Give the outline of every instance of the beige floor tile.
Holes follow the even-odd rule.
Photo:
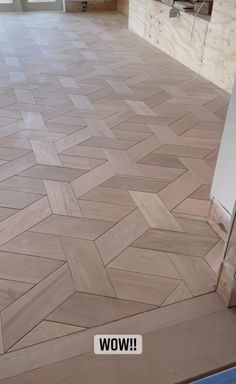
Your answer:
[[[71,280],[71,276],[66,265],[64,265],[58,269],[20,298],[2,311],[2,325],[4,345],[7,350],[10,347],[27,333],[49,314],[54,309],[70,296],[73,292],[74,288],[73,284]]]
[[[1,292],[0,297],[0,311],[7,307],[25,293],[33,287],[33,284],[23,282],[11,281],[3,279],[4,280],[0,280],[0,288]]]
[[[116,222],[121,220],[135,209],[135,207],[131,207],[119,205],[110,204],[98,202],[84,200],[80,200],[79,203],[84,218],[103,220],[108,221],[112,221]]]
[[[3,190],[17,191],[30,193],[41,194],[46,194],[45,190],[44,185],[42,180],[18,176],[13,176],[0,183],[0,189]]]
[[[209,148],[196,147],[188,145],[181,145],[167,144],[163,144],[162,146],[155,151],[155,153],[163,154],[182,157],[186,157],[200,159],[204,158],[207,154],[211,152],[212,150],[213,149]]]
[[[79,205],[76,199],[70,184],[68,183],[54,181],[48,180],[44,180],[44,184],[49,201],[52,211],[54,214],[71,216],[82,217],[82,213],[80,209]]]
[[[20,176],[30,177],[35,178],[51,180],[66,182],[70,182],[87,172],[83,170],[82,170],[63,167],[59,167],[46,165],[36,165],[31,168],[27,169],[27,170],[20,173]]]
[[[174,303],[178,302],[192,298],[192,295],[184,282],[182,281],[177,287],[175,290],[168,298],[163,304],[163,306],[166,305],[174,304]]]
[[[31,256],[17,253],[0,252],[0,263],[1,267],[0,274],[0,279],[12,280],[15,281],[24,282],[32,284],[36,284],[62,265],[63,263],[62,261],[56,260],[45,259],[38,257]]]
[[[34,141],[32,140],[31,142],[34,153],[37,163],[44,165],[57,166],[62,166],[62,164],[57,152],[53,143],[40,141]]]
[[[136,205],[130,195],[126,190],[109,187],[101,187],[99,186],[80,197],[80,200],[86,200],[99,202],[111,204],[115,204],[132,207],[135,207]]]
[[[176,269],[170,261],[169,257],[167,253],[131,247],[129,247],[109,264],[109,268],[131,271],[136,272],[164,277],[172,278],[176,279],[180,279],[180,276]]]
[[[217,242],[218,239],[209,237],[185,233],[168,231],[164,231],[152,229],[149,229],[146,233],[133,243],[133,247],[163,251],[190,255],[193,256],[202,257],[206,256],[206,255]]]
[[[84,175],[79,177],[76,179],[71,183],[76,197],[78,198],[91,190],[104,182],[114,176],[115,172],[113,168],[110,164],[110,163],[107,162],[103,164],[90,171]]]
[[[210,291],[214,291],[217,283],[217,278],[213,271],[210,268],[204,259],[201,258],[191,257],[184,255],[170,254],[170,257],[177,269],[182,276],[184,281],[194,296],[204,294]]]
[[[64,167],[81,169],[84,170],[91,170],[102,164],[105,160],[101,160],[92,158],[75,156],[61,155],[60,154],[60,159]]]
[[[153,305],[132,302],[115,298],[80,293],[76,293],[66,301],[47,318],[47,320],[85,327],[91,327],[96,326],[139,313],[152,309]]]
[[[0,167],[0,181],[6,180],[7,179],[12,176],[14,176],[20,172],[21,172],[30,168],[36,164],[36,161],[34,155],[30,153],[25,155],[19,159],[14,160],[5,164]]]
[[[0,329],[0,355],[3,351],[2,330],[5,348],[13,350],[0,356],[0,378],[35,369],[31,375],[20,378],[20,382],[46,383],[52,377],[56,377],[55,381],[76,381],[73,376],[65,376],[61,368],[42,377],[33,378],[36,368],[81,354],[91,355],[93,335],[97,332],[123,333],[150,332],[201,316],[219,310],[219,301],[207,299],[204,295],[192,305],[190,296],[211,292],[221,263],[222,244],[207,222],[210,189],[226,115],[229,96],[213,84],[194,74],[180,63],[156,50],[127,31],[127,20],[120,13],[96,14],[91,13],[75,16],[48,12],[43,15],[39,13],[7,14],[0,28],[2,74],[0,85],[0,309],[5,314]],[[110,377],[110,366],[107,362],[104,374],[96,375],[93,364],[86,372],[94,376],[89,382],[124,381],[126,375]],[[168,354],[162,354],[166,347],[163,341],[160,369],[153,362],[154,372],[158,371],[157,380],[164,384],[162,372],[167,371],[164,362]],[[143,382],[142,365],[142,356],[136,381]],[[85,326],[91,327],[100,325],[100,329],[80,330]],[[57,318],[45,320],[53,311]],[[128,299],[122,300],[115,298],[116,294]],[[127,375],[126,382],[130,384],[132,376]],[[154,307],[164,305],[158,313]],[[168,253],[177,260],[174,265]],[[70,299],[76,287],[79,291]],[[62,278],[54,279],[62,271]],[[115,282],[113,286],[107,271]],[[177,381],[185,380],[180,374]],[[153,356],[146,361],[155,362]],[[155,304],[142,304],[138,301]]]
[[[32,112],[24,112],[23,110],[22,114],[25,125],[27,129],[43,130],[47,130],[45,123],[40,113]]]
[[[181,160],[185,166],[186,167],[200,180],[202,184],[204,184],[211,185],[213,178],[214,174],[214,170],[208,166],[206,162],[204,160],[187,158],[182,157]]]
[[[151,228],[156,228],[168,230],[178,231],[182,232],[183,231],[181,227],[175,219],[156,194],[134,191],[128,191],[133,199]]]
[[[134,301],[147,303],[155,305],[161,305],[166,299],[176,288],[179,284],[180,280],[166,278],[153,276],[144,274],[117,270],[108,268],[108,273],[116,293],[119,298]]]
[[[187,215],[193,215],[205,217],[208,217],[209,212],[210,208],[210,201],[197,199],[187,198],[173,210],[173,212],[186,214]]]
[[[154,116],[156,115],[154,111],[149,108],[144,102],[140,101],[138,101],[126,100],[126,102],[131,109],[138,115],[150,116]]]
[[[9,252],[13,252],[20,253],[37,256],[40,256],[44,258],[49,258],[61,260],[65,260],[65,257],[61,243],[60,238],[54,235],[43,234],[34,232],[26,231],[9,242],[0,248],[1,250]]]
[[[59,153],[63,152],[78,144],[79,144],[87,140],[91,137],[91,134],[88,128],[84,128],[84,129],[77,131],[57,141],[56,141],[55,145],[56,149],[58,152]]]
[[[19,235],[34,225],[47,217],[51,215],[51,210],[48,201],[47,196],[46,198],[41,199],[9,217],[4,220],[0,223],[0,245],[3,245],[18,235]]]
[[[83,218],[72,217],[68,216],[52,215],[47,219],[42,221],[37,225],[31,228],[31,231],[36,232],[49,234],[53,234],[61,236],[65,235],[66,236],[90,240],[94,240],[100,236],[110,228],[115,223],[111,222],[98,220],[91,220]]]
[[[125,176],[121,176],[119,175],[117,176],[111,177],[110,179],[102,184],[104,187],[108,187],[127,190],[134,190],[153,193],[156,193],[163,189],[168,183],[166,180],[160,180],[142,177]]]
[[[25,336],[10,349],[12,351],[28,347],[32,345],[38,344],[49,340],[54,339],[82,331],[85,328],[81,327],[78,327],[65,324],[62,324],[50,321],[43,321]]]
[[[109,263],[111,261],[120,253],[140,236],[148,229],[148,225],[138,209],[131,213],[125,218],[97,239],[96,243],[99,252],[105,264]]]
[[[85,240],[74,239],[63,237],[62,242],[64,249],[76,290],[81,292],[97,294],[107,296],[115,296],[114,291],[94,242]]]

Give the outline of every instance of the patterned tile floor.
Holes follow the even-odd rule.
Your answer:
[[[2,338],[0,348],[2,354],[14,351],[25,353],[30,346],[138,314],[213,291],[215,287],[219,262],[223,244],[207,223],[209,204],[208,199],[229,96],[212,84],[198,76],[182,65],[126,30],[126,17],[115,13],[97,14],[26,13],[24,14],[0,14],[0,266],[0,303]]]

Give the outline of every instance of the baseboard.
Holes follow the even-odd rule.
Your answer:
[[[226,241],[228,237],[228,234],[230,230],[231,218],[231,216],[227,210],[214,198],[213,197],[211,204],[208,220],[208,222],[216,233],[218,234],[223,241]]]

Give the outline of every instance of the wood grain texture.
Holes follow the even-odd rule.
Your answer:
[[[36,202],[11,216],[1,222],[0,223],[0,229],[1,233],[0,238],[0,245],[4,244],[18,235],[22,233],[31,227],[45,218],[51,215],[51,210],[48,201],[47,197],[46,197]]]
[[[98,294],[106,296],[115,296],[113,289],[101,259],[94,242],[83,240],[74,239],[63,237],[62,242],[75,286],[75,289],[81,292],[91,293]]]
[[[128,246],[130,245],[140,236],[148,229],[148,225],[139,210],[135,210],[124,219],[117,224],[109,230],[102,236],[97,239],[96,244],[104,263],[106,264],[112,260],[116,256],[121,252]]]
[[[175,317],[183,319],[186,313],[205,314],[200,305],[190,306],[188,298],[214,290],[214,283],[221,260],[222,243],[207,222],[210,189],[228,102],[228,95],[214,85],[202,79],[171,58],[157,51],[128,31],[125,18],[120,14],[84,14],[73,19],[69,14],[45,13],[41,14],[26,13],[16,18],[13,13],[8,15],[1,26],[1,55],[2,75],[0,85],[0,310],[2,343],[0,340],[0,378],[9,376],[90,351],[94,334],[98,332],[97,325],[104,332],[152,332],[157,325],[173,324]],[[137,10],[141,28],[142,20],[148,18],[143,1],[131,9],[132,16]],[[160,312],[151,314],[159,306],[165,306],[171,320]],[[213,308],[211,301],[203,299],[205,309]],[[175,303],[184,300],[185,305],[178,310]],[[190,15],[185,14],[180,17],[189,20]],[[191,60],[199,54],[192,51]],[[193,41],[199,36],[194,30]]]
[[[72,294],[74,289],[70,274],[66,265],[60,268],[15,302],[4,310],[2,312],[2,324],[4,345],[7,350],[10,347],[49,314],[51,311]]]
[[[133,191],[129,191],[130,194],[151,228],[156,228],[168,230],[178,231],[183,232],[180,226],[172,215],[161,201],[156,194],[152,194],[141,192]]]
[[[47,180],[44,180],[44,184],[50,204],[52,211],[54,214],[74,216],[81,217],[82,215],[79,205],[76,199],[70,184],[66,183],[59,182]]]

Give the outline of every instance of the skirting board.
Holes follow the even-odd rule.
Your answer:
[[[227,210],[214,198],[213,197],[211,204],[210,212],[209,213],[208,222],[212,227],[217,234],[221,237],[223,241],[227,240],[231,222],[231,216]]]

